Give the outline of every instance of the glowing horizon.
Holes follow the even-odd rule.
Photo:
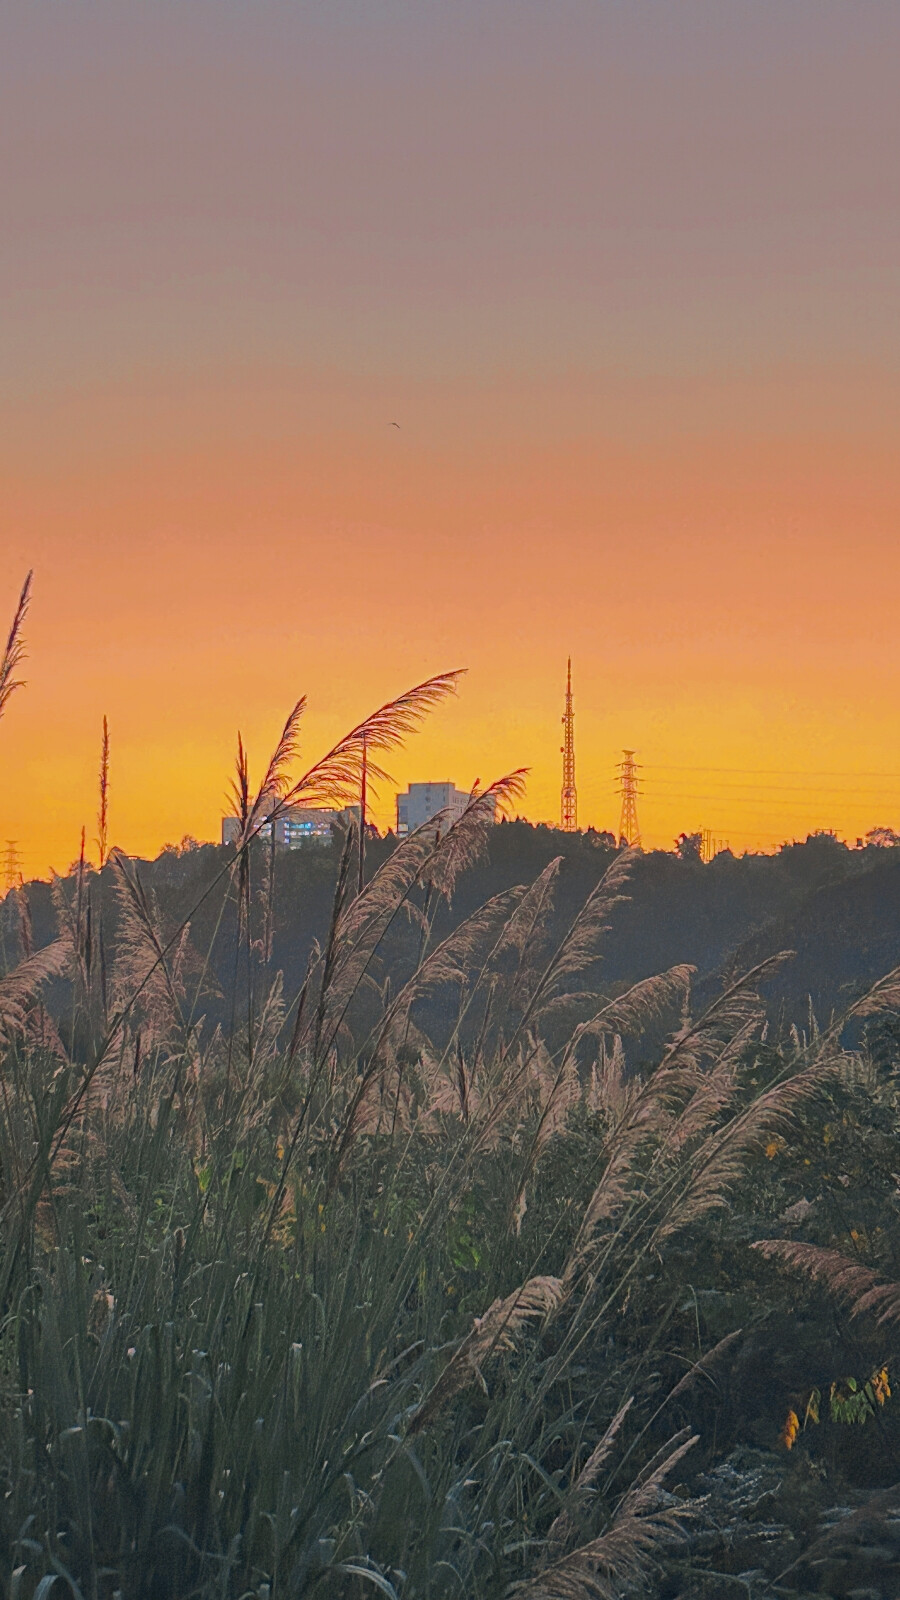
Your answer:
[[[13,156],[0,175],[5,240],[0,275],[5,311],[0,378],[0,625],[6,630],[25,571],[35,568],[25,678],[0,725],[0,840],[17,839],[27,876],[65,869],[93,834],[102,715],[111,731],[111,839],[142,856],[186,835],[217,839],[239,726],[259,772],[293,702],[309,695],[302,747],[312,758],[378,704],[435,671],[466,665],[463,688],[390,765],[398,783],[447,777],[463,788],[523,765],[532,769],[523,814],[558,822],[565,659],[573,656],[579,823],[617,830],[613,766],[626,746],[643,762],[642,836],[653,847],[706,826],[740,852],[831,828],[851,843],[877,825],[900,828],[898,463],[900,208],[896,185],[900,11],[875,4],[687,0],[675,9],[580,0],[450,0],[297,8],[280,0],[74,3],[63,12],[24,7],[0,24],[0,124]],[[373,808],[382,829],[393,819],[392,793]]]

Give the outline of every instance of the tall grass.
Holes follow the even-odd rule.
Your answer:
[[[351,792],[361,757],[391,745],[448,685],[434,679],[363,725],[296,781],[296,710],[255,798],[241,750],[235,792],[241,839],[222,867],[231,887],[215,936],[235,946],[232,1024],[224,1031],[203,1022],[211,953],[194,948],[189,922],[167,929],[134,864],[113,851],[120,934],[109,953],[98,938],[108,881],[85,865],[55,888],[61,937],[44,952],[31,949],[26,895],[18,895],[21,958],[0,982],[2,1062],[0,1113],[0,1581],[19,1600],[67,1592],[90,1600],[385,1595],[396,1598],[617,1596],[646,1579],[664,1548],[682,1536],[685,1506],[669,1493],[695,1440],[679,1426],[678,1392],[660,1394],[651,1374],[675,1307],[665,1262],[727,1199],[754,1153],[785,1129],[842,1063],[838,1030],[795,1042],[768,1076],[759,1072],[764,963],[694,1015],[686,966],[602,998],[597,977],[613,905],[628,892],[629,853],[619,854],[560,939],[548,936],[558,862],[533,883],[493,898],[443,937],[440,914],[462,872],[477,863],[493,811],[520,793],[521,773],[474,794],[459,820],[438,819],[402,841],[359,894],[353,834],[340,852],[331,925],[298,993],[285,997],[269,935],[278,861],[258,836],[267,816],[291,795]],[[70,979],[67,1014],[49,1016],[41,985],[65,967]]]

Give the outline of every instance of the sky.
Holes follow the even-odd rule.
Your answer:
[[[900,9],[893,0],[201,0],[35,0],[0,13],[0,621],[11,617],[25,571],[35,569],[25,688],[0,723],[0,842],[16,839],[26,876],[64,869],[94,835],[102,716],[111,727],[110,837],[130,853],[155,854],[165,842],[218,836],[239,728],[259,772],[294,701],[308,695],[303,751],[310,761],[369,710],[432,672],[467,667],[461,690],[391,762],[397,782],[450,778],[462,788],[528,766],[525,815],[558,820],[566,657],[573,657],[579,822],[617,829],[616,763],[627,746],[642,764],[641,829],[650,846],[705,826],[736,849],[766,848],[824,826],[853,841],[875,825],[900,826],[900,453]],[[374,810],[382,827],[393,817],[390,789]]]

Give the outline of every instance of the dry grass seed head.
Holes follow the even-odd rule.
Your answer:
[[[620,1429],[633,1403],[633,1397],[629,1397],[615,1415],[601,1438],[590,1453],[578,1474],[567,1498],[567,1504],[554,1520],[549,1530],[545,1544],[544,1558],[541,1564],[544,1568],[560,1558],[572,1537],[575,1513],[594,1486],[599,1474],[612,1452]]]
[[[877,1273],[862,1263],[847,1257],[839,1251],[820,1247],[800,1241],[778,1240],[761,1240],[752,1245],[763,1255],[820,1283],[855,1316],[877,1313],[877,1322],[900,1323],[900,1282],[879,1283]]]
[[[806,1068],[770,1088],[721,1128],[711,1133],[691,1158],[693,1174],[679,1198],[669,1208],[653,1237],[656,1247],[682,1229],[698,1221],[709,1212],[726,1205],[729,1192],[743,1177],[747,1158],[756,1151],[774,1134],[790,1126],[798,1111],[836,1070],[836,1054],[822,1048],[818,1057]]]
[[[662,973],[640,981],[602,1007],[576,1029],[573,1044],[583,1037],[603,1035],[625,1034],[642,1031],[677,1008],[682,1010],[690,991],[691,980],[696,968],[682,963]]]
[[[32,572],[28,572],[24,582],[0,663],[0,716],[1,718],[13,693],[18,689],[24,687],[24,680],[18,679],[14,676],[26,654],[23,633],[24,623],[30,600],[32,577]]]
[[[491,1356],[514,1348],[517,1336],[531,1319],[549,1317],[560,1302],[563,1286],[557,1277],[539,1276],[528,1280],[509,1296],[495,1300],[481,1318],[475,1318],[472,1329],[459,1344],[441,1374],[412,1417],[409,1428],[410,1433],[418,1432],[432,1421],[453,1397],[464,1390],[476,1379],[481,1379],[480,1366]]]
[[[494,782],[483,791],[473,788],[465,809],[449,826],[441,828],[439,838],[427,869],[427,879],[442,896],[449,901],[458,878],[482,856],[486,847],[490,828],[513,801],[522,798],[528,769],[519,769]]]
[[[621,1600],[622,1594],[643,1584],[659,1553],[682,1534],[687,1508],[661,1505],[665,1481],[698,1438],[678,1436],[667,1446],[663,1458],[633,1484],[604,1532],[597,1538],[556,1559],[533,1578],[513,1588],[518,1600]]]
[[[639,852],[625,849],[615,858],[585,902],[561,944],[552,963],[552,984],[554,993],[562,979],[581,972],[597,958],[599,941],[609,928],[608,918],[612,910],[627,897],[622,893]]]
[[[408,734],[418,726],[427,713],[456,690],[463,670],[454,670],[429,679],[382,706],[346,735],[318,762],[305,773],[283,796],[286,803],[355,803],[359,796],[364,749],[369,781],[374,784],[389,781],[389,775],[372,761],[374,753],[398,748]]]
[[[7,974],[0,979],[0,1043],[6,1043],[14,1034],[26,1031],[30,1010],[38,998],[42,986],[56,977],[63,975],[70,966],[72,953],[71,943],[68,937],[63,936],[47,946],[23,959]]]

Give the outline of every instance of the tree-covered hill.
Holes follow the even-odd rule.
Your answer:
[[[696,966],[699,992],[712,991],[725,973],[744,969],[783,949],[796,953],[767,990],[770,1002],[790,1020],[807,1021],[810,1006],[822,1021],[863,986],[900,961],[900,850],[881,848],[851,850],[829,835],[816,835],[769,855],[719,855],[708,865],[688,853],[652,851],[635,858],[626,896],[612,909],[602,957],[591,970],[597,987],[620,987],[682,962]],[[460,876],[449,908],[440,912],[435,929],[443,934],[491,896],[534,880],[556,856],[561,860],[549,931],[560,931],[608,867],[614,853],[605,838],[590,831],[573,835],[518,820],[491,828],[485,857]],[[222,996],[231,989],[236,911],[227,879],[220,876],[231,855],[227,847],[206,845],[164,852],[156,860],[137,863],[142,884],[156,899],[164,926],[174,928],[190,917],[193,945],[212,954],[205,1014],[221,1020]],[[313,944],[326,938],[342,843],[338,836],[330,846],[277,855],[273,929],[273,964],[283,972],[287,997],[300,987]],[[45,945],[56,934],[58,918],[51,885],[36,883],[29,887],[36,944]],[[107,939],[115,941],[118,911],[112,868],[91,880],[95,915],[102,912]],[[257,916],[269,861],[265,845],[252,851],[252,890]],[[390,836],[370,841],[366,870],[370,877],[389,857],[397,842]],[[392,935],[400,947],[413,936],[402,918]]]

